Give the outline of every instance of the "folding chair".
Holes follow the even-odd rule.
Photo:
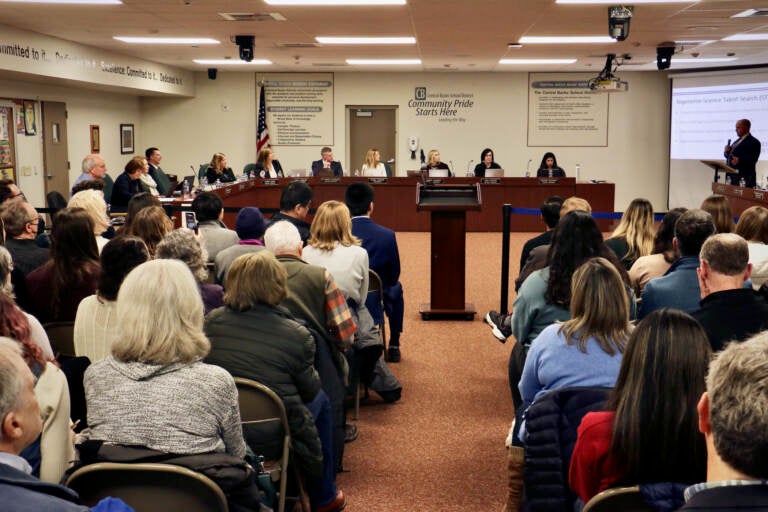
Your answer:
[[[614,511],[631,512],[653,512],[655,508],[645,503],[640,494],[638,485],[632,487],[623,487],[605,490],[592,498],[584,507],[583,512],[610,512]]]
[[[155,463],[116,463],[106,462],[87,465],[77,470],[67,479],[66,486],[78,492],[82,504],[92,507],[105,497],[114,497],[122,499],[137,512],[166,512],[170,510],[182,510],[186,512],[228,512],[227,500],[221,488],[209,478],[202,474],[180,466]]]
[[[44,324],[43,326],[50,341],[55,355],[57,359],[61,356],[65,358],[72,358],[76,357],[73,335],[74,327],[74,321],[67,322],[52,322]]]

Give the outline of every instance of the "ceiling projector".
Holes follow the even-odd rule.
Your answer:
[[[620,80],[618,77],[602,78],[593,79],[589,84],[589,88],[593,91],[598,92],[625,92],[628,90],[629,86],[628,82]]]

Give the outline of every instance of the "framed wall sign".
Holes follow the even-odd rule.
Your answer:
[[[134,153],[134,124],[120,124],[120,140],[121,154],[130,154]]]

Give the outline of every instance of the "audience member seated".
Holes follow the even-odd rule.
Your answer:
[[[371,177],[387,177],[387,172],[384,164],[380,160],[380,154],[379,150],[375,148],[371,148],[366,153],[365,160],[361,168],[361,175]]]
[[[427,171],[429,175],[433,175],[433,171],[437,175],[441,174],[440,171],[447,171],[447,173],[441,173],[446,176],[452,176],[451,170],[448,165],[440,161],[440,155],[439,150],[433,149],[428,152],[427,161],[424,165],[423,164],[420,170]]]
[[[205,320],[205,331],[211,342],[211,350],[205,362],[221,366],[234,376],[248,378],[264,384],[277,393],[286,406],[294,455],[307,480],[312,508],[329,511],[343,509],[345,504],[344,494],[336,488],[333,458],[333,421],[329,398],[321,388],[320,378],[314,367],[315,340],[307,329],[293,319],[292,315],[279,305],[287,298],[286,271],[269,250],[239,256],[233,263],[226,279],[225,307],[215,310]],[[269,453],[260,438],[258,429],[246,429],[246,439],[255,453]]]
[[[193,231],[186,228],[179,228],[166,235],[156,248],[156,259],[176,259],[185,263],[196,279],[204,305],[204,314],[207,314],[214,309],[220,307],[224,304],[223,299],[224,293],[221,285],[204,282],[208,279],[208,271],[206,267],[207,256],[198,238]]]
[[[223,203],[220,197],[214,193],[210,192],[202,192],[192,202],[192,210],[195,214],[203,240],[203,244],[208,254],[208,261],[213,262],[220,251],[238,243],[239,238],[236,232],[227,228],[222,219],[224,215]]]
[[[593,258],[582,264],[573,274],[571,290],[570,319],[561,324],[556,323],[544,329],[531,343],[518,387],[523,401],[522,407],[516,410],[516,417],[522,420],[525,410],[544,394],[555,389],[567,387],[614,387],[623,355],[631,330],[629,322],[629,303],[622,277],[609,261],[603,258]],[[524,435],[524,425],[520,424],[520,441]]]
[[[525,263],[521,268],[519,276],[515,281],[515,289],[518,293],[520,288],[525,280],[533,271],[542,269],[548,265],[547,259],[550,246],[551,245],[547,244],[532,248]],[[572,211],[583,211],[591,214],[592,210],[590,205],[585,199],[579,198],[574,196],[566,199],[563,203],[559,213],[560,220],[568,213]]]
[[[149,165],[146,158],[141,158],[142,167],[141,170],[140,179],[143,187],[145,191],[149,192],[152,196],[159,196],[159,193],[157,183],[154,179],[149,172]]]
[[[27,202],[19,197],[4,201],[0,210],[0,214],[5,232],[5,246],[12,255],[14,263],[14,268],[18,269],[24,277],[34,270],[46,263],[50,258],[50,253],[48,249],[38,246],[35,241],[39,231],[40,217],[36,210]]]
[[[369,267],[377,273],[382,280],[384,308],[389,319],[390,336],[387,360],[393,362],[400,362],[400,337],[403,328],[404,306],[402,285],[399,281],[400,273],[400,262],[398,246],[394,231],[376,223],[370,217],[374,210],[374,190],[370,185],[364,182],[350,184],[345,193],[345,202],[351,213],[352,234],[360,240],[369,257]]]
[[[56,321],[74,321],[77,308],[81,300],[95,292],[100,268],[98,250],[94,235],[94,225],[88,213],[80,208],[66,208],[55,214],[51,235],[51,260],[28,275],[26,280],[27,288],[27,303],[24,307],[38,318],[43,324]]]
[[[474,171],[474,177],[484,177],[487,169],[501,169],[501,166],[495,162],[493,150],[489,148],[485,148],[481,153],[480,162],[475,166]]]
[[[215,263],[216,281],[220,284],[224,284],[226,280],[226,274],[233,261],[239,256],[244,254],[257,252],[264,249],[264,244],[262,240],[266,227],[266,223],[259,209],[254,207],[244,207],[238,213],[235,223],[235,230],[239,239],[237,244],[222,250],[218,254],[215,259]]]
[[[148,165],[148,174],[156,184],[158,193],[163,196],[167,195],[171,185],[170,179],[160,167],[160,163],[162,159],[162,155],[158,148],[154,147],[150,147],[145,150],[145,155]]]
[[[137,213],[144,208],[151,206],[161,206],[159,199],[151,195],[147,192],[141,192],[133,196],[130,200],[129,200],[124,219],[124,223],[122,227],[118,232],[118,236],[125,236],[130,230]]]
[[[685,208],[676,208],[669,211],[663,218],[657,229],[654,240],[652,254],[638,258],[629,270],[629,277],[635,293],[639,297],[647,282],[652,279],[663,276],[677,259],[677,255],[673,243],[675,225],[680,216],[688,209]]]
[[[614,254],[604,243],[602,234],[590,214],[583,211],[572,211],[559,220],[548,255],[549,266],[533,272],[523,284],[513,305],[513,314],[503,315],[491,310],[484,319],[491,326],[493,335],[503,343],[513,333],[516,341],[509,358],[509,384],[516,411],[522,402],[518,389],[518,384],[527,352],[533,340],[547,327],[556,322],[570,319],[571,279],[576,269],[589,259],[598,256],[608,259],[616,268],[629,289],[627,273]],[[634,295],[628,290],[630,297],[630,317],[634,317]]]
[[[24,359],[35,377],[35,393],[39,404],[43,427],[41,437],[21,454],[32,466],[32,474],[45,482],[58,483],[74,458],[74,448],[72,443],[70,425],[70,395],[66,377],[51,357],[46,357],[39,346],[32,341],[30,326],[24,314],[13,302],[11,298],[5,295],[0,295],[0,336],[12,338],[18,342]]]
[[[542,246],[548,246],[551,242],[554,231],[560,218],[560,212],[564,202],[562,198],[557,196],[553,196],[548,198],[541,204],[540,209],[541,215],[547,227],[547,231],[528,240],[524,245],[521,254],[519,267],[521,272],[530,256],[531,251],[536,248]]]
[[[748,261],[748,245],[738,234],[714,234],[705,241],[701,249],[698,276],[701,292],[701,309],[694,311],[691,315],[700,322],[707,334],[713,353],[722,350],[728,341],[742,341],[768,328],[768,303],[750,287],[744,288],[744,284],[750,275],[751,265]]]
[[[70,197],[76,193],[75,188],[85,182],[90,181],[99,180],[105,184],[102,189],[104,192],[105,201],[109,203],[114,185],[113,180],[108,175],[104,159],[100,156],[95,154],[90,154],[85,157],[82,162],[82,172],[72,185],[72,189]]]
[[[211,161],[206,171],[206,177],[208,184],[212,185],[218,182],[222,183],[235,181],[234,172],[227,165],[227,157],[222,153],[216,152],[213,156]]]
[[[689,312],[698,309],[701,296],[696,269],[699,265],[699,253],[704,242],[707,238],[717,232],[711,215],[703,210],[691,209],[682,214],[675,225],[675,236],[673,240],[673,245],[681,257],[673,263],[665,275],[648,281],[642,293],[642,299],[639,310],[639,318],[643,318],[653,311],[666,307],[674,308]]]
[[[304,181],[293,181],[286,186],[282,191],[280,201],[280,211],[271,217],[268,227],[280,221],[287,221],[294,225],[299,231],[303,245],[305,246],[310,236],[310,224],[305,220],[309,212],[312,199],[312,190]]]
[[[222,368],[200,362],[210,351],[210,344],[202,330],[203,306],[195,279],[185,264],[174,260],[154,260],[141,264],[128,274],[121,287],[117,302],[118,332],[110,356],[91,365],[86,372],[84,381],[88,411],[89,428],[81,432],[81,440],[97,440],[113,444],[140,446],[166,453],[179,454],[204,454],[214,452],[224,452],[239,458],[244,458],[246,449],[242,434],[237,391],[233,377]]]
[[[280,178],[284,177],[283,170],[279,161],[275,159],[273,150],[269,147],[264,147],[259,151],[255,168],[257,175],[262,178]]]
[[[537,178],[562,178],[566,177],[565,171],[560,167],[559,167],[555,156],[553,152],[548,152],[543,155],[537,174]]]
[[[19,348],[13,340],[6,338],[0,340],[0,494],[3,498],[3,509],[12,512],[37,511],[66,512],[87,512],[89,508],[78,505],[78,497],[75,492],[57,484],[38,480],[32,474],[32,469],[28,462],[19,455],[30,445],[36,443],[42,431],[41,411],[36,398],[35,383],[36,378],[22,359]]]
[[[54,354],[49,339],[44,328],[37,318],[28,313],[24,312],[29,324],[31,342],[39,347],[43,355],[47,359],[54,359]],[[12,257],[5,247],[0,246],[0,295],[4,296],[13,301],[15,297],[11,279],[13,266]]]
[[[131,159],[126,165],[123,171],[114,182],[111,199],[111,208],[113,212],[124,212],[131,197],[141,192],[146,191],[142,183],[141,176],[143,172],[145,162],[144,158],[138,156]]]
[[[637,259],[651,254],[654,243],[654,215],[651,203],[645,199],[633,199],[623,214],[620,223],[606,243],[614,252],[619,259],[624,265],[626,270],[629,270]]]
[[[714,194],[704,199],[701,205],[700,209],[708,213],[712,216],[717,233],[729,233],[733,232],[735,228],[734,217],[732,213],[728,198],[724,195]]]
[[[383,348],[379,334],[365,303],[368,294],[369,278],[368,253],[360,246],[361,242],[352,235],[349,210],[343,203],[336,201],[327,201],[318,208],[311,227],[311,238],[303,253],[303,257],[308,263],[324,267],[330,272],[349,306],[357,327],[353,349],[354,356],[358,363],[361,382],[390,402],[400,398],[400,384],[390,387],[381,387],[379,382],[374,382],[374,369],[384,363],[379,361]]]
[[[173,226],[172,222],[162,207],[156,206],[150,206],[142,209],[137,213],[129,228],[125,231],[126,235],[135,236],[143,240],[147,247],[151,258],[154,258],[156,247],[165,236],[173,230]]]
[[[107,243],[101,253],[101,270],[99,276],[97,292],[83,299],[78,306],[75,320],[73,337],[76,355],[87,357],[93,362],[103,359],[110,354],[112,342],[116,335],[117,316],[116,303],[118,292],[125,277],[132,269],[150,258],[146,245],[139,237],[125,236],[114,239]]]
[[[86,211],[91,218],[94,225],[94,234],[98,250],[101,251],[109,240],[102,235],[110,228],[110,222],[107,213],[107,206],[101,191],[93,190],[84,190],[74,194],[68,202],[68,207],[75,208],[81,208]]]
[[[762,510],[768,509],[768,464],[765,455],[768,451],[766,436],[768,429],[768,418],[766,414],[768,393],[768,334],[763,333],[745,342],[727,346],[710,364],[706,382],[706,390],[698,404],[698,427],[706,439],[707,463],[706,482],[693,485],[685,490],[685,504],[680,511],[707,510],[711,511]],[[685,462],[687,457],[684,453],[680,453],[680,461]]]
[[[735,229],[735,233],[742,237],[748,242],[749,252],[749,262],[752,266],[751,278],[753,289],[758,290],[764,283],[768,282],[768,244],[768,212],[768,208],[761,206],[752,206],[744,211],[741,215]]]
[[[344,298],[331,275],[325,268],[307,263],[302,258],[303,245],[298,229],[291,222],[283,221],[270,225],[264,235],[265,248],[272,252],[286,269],[288,296],[281,304],[297,319],[303,321],[315,336],[317,356],[315,366],[321,378],[323,390],[328,394],[331,401],[334,418],[334,460],[337,471],[342,468],[345,433],[344,399],[347,393],[344,382],[348,382],[349,372],[344,352],[352,345],[357,328]]]
[[[704,387],[704,379],[710,355],[709,344],[701,327],[687,314],[671,309],[662,309],[651,314],[636,326],[627,344],[616,385],[608,401],[606,411],[589,413],[582,419],[570,465],[569,482],[571,488],[584,503],[598,493],[611,487],[663,482],[691,483],[700,481],[705,471],[704,439],[697,431],[696,404]]]
[[[326,146],[321,149],[321,159],[317,161],[313,161],[311,165],[312,175],[315,176],[343,176],[343,171],[341,163],[333,159],[333,152],[332,148]]]

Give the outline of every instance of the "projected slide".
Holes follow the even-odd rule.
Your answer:
[[[724,160],[723,149],[727,142],[736,140],[735,125],[739,119],[746,118],[751,121],[751,133],[763,143],[763,151],[757,165],[758,184],[768,168],[768,72],[744,73],[693,74],[673,77],[672,88],[670,132],[669,208],[680,207],[697,208],[704,198],[711,194],[712,171],[699,161],[705,159]],[[725,180],[721,174],[720,181]]]

